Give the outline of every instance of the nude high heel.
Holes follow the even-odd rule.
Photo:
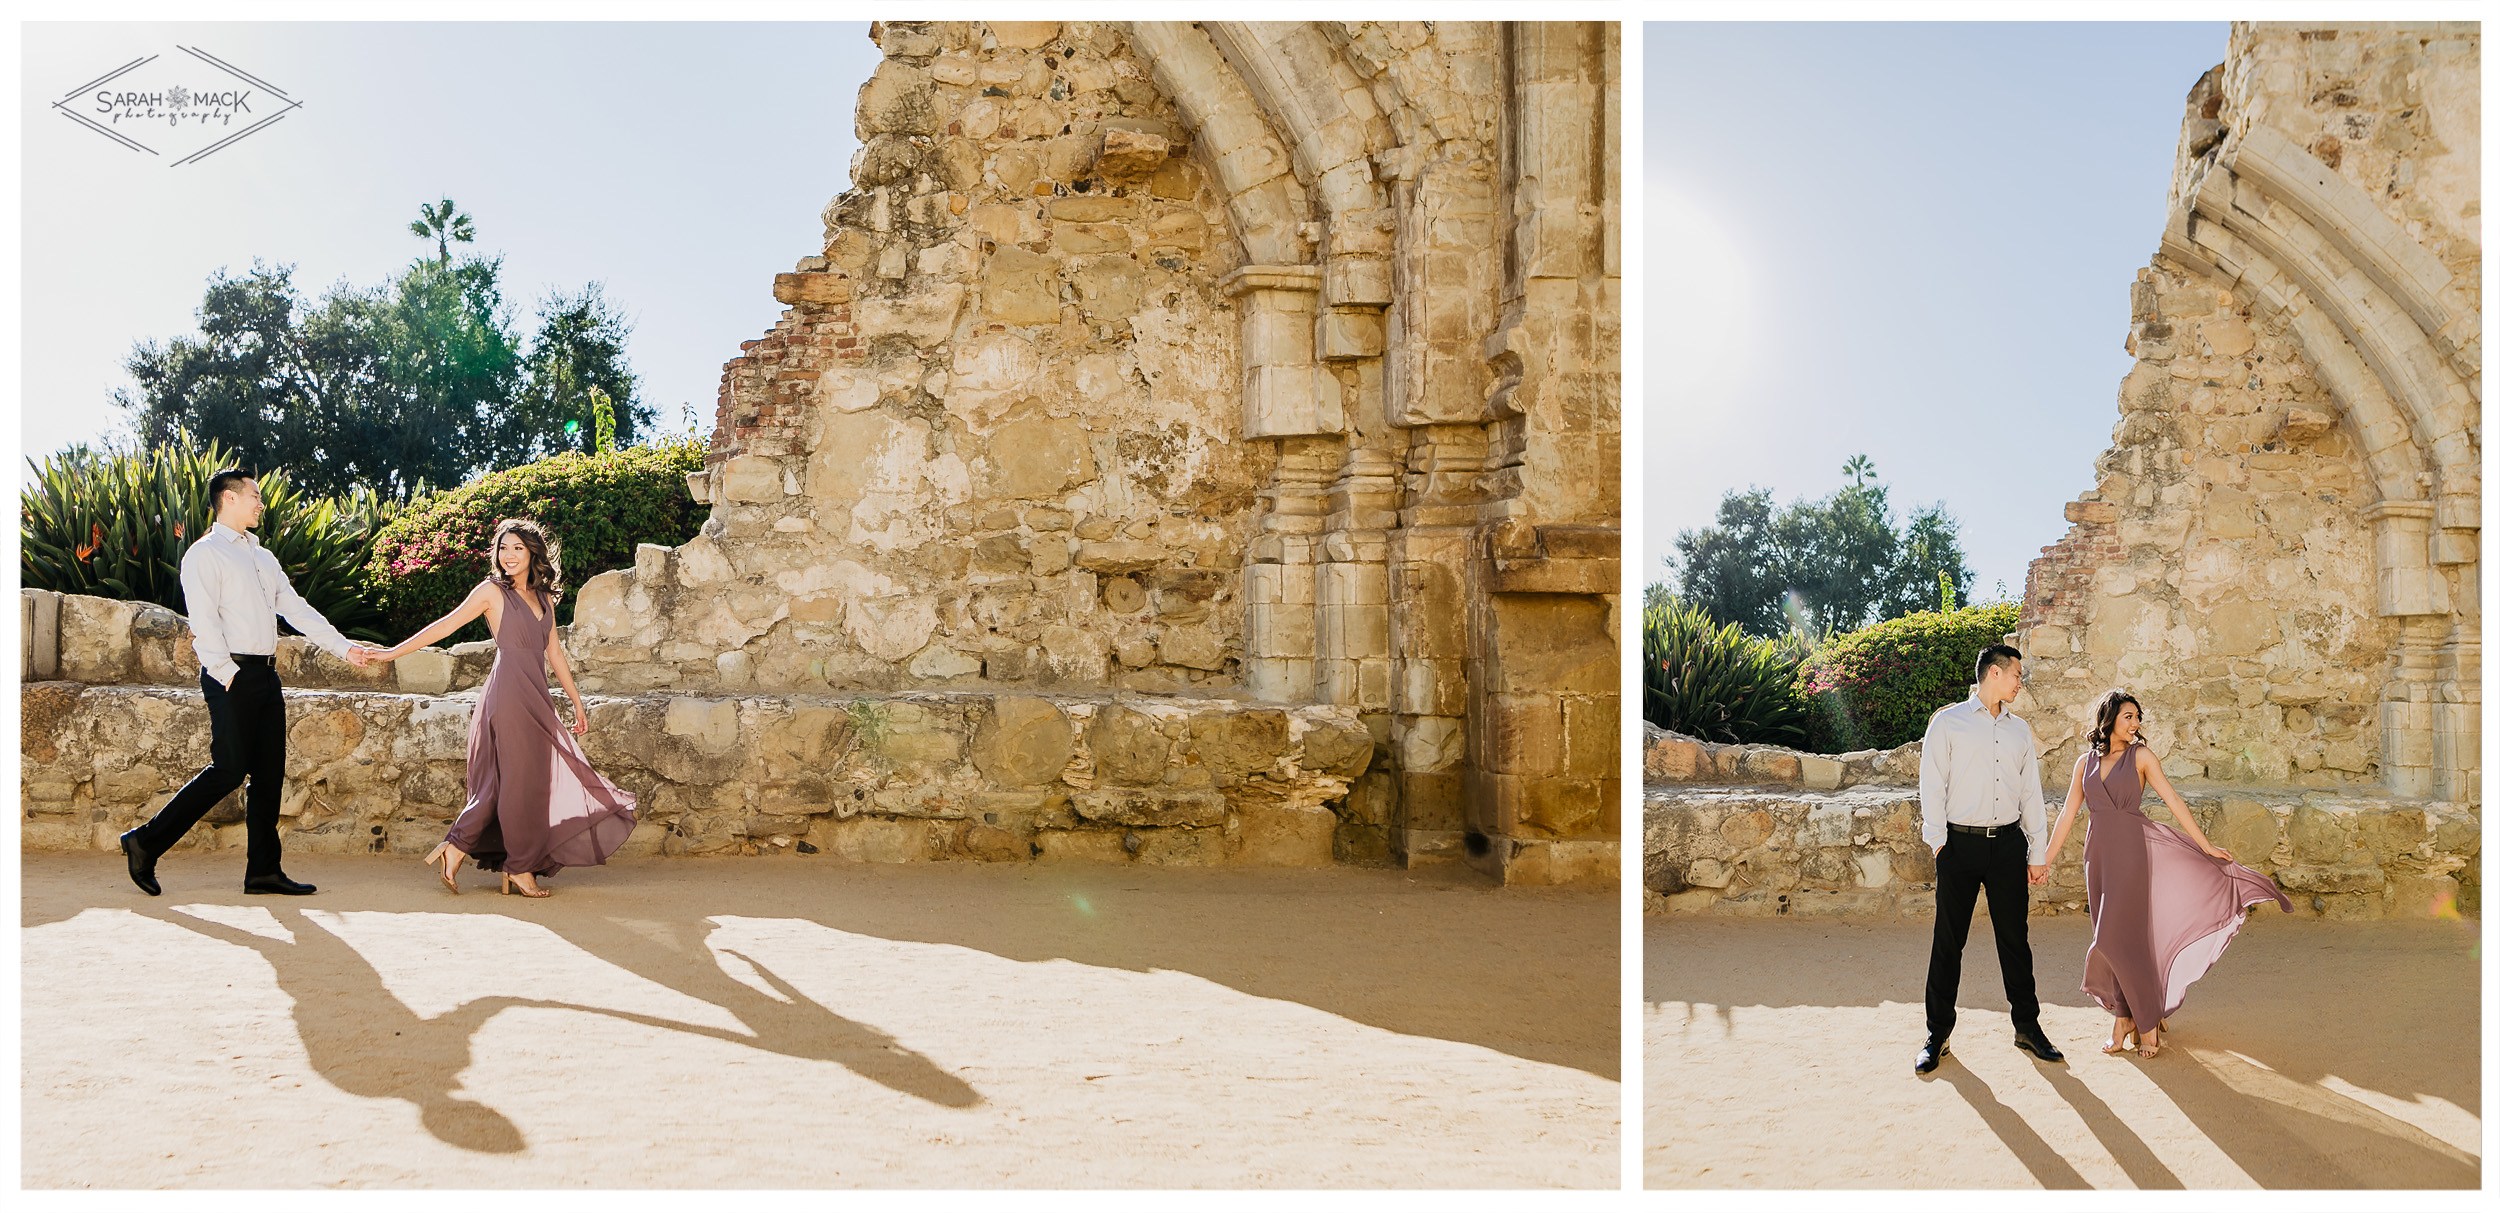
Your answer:
[[[456,895],[461,891],[455,879],[459,866],[468,857],[445,840],[426,856],[424,862],[430,867],[435,867],[438,879],[450,892]],[[444,862],[446,854],[451,858]]]
[[[503,893],[508,894],[517,893],[525,897],[536,898],[552,897],[552,891],[534,887],[534,878],[532,886],[516,884],[512,873],[500,873]]]
[[[2131,1019],[2114,1019],[2110,1040],[2100,1049],[2104,1054],[2113,1056],[2132,1049],[2140,1042],[2140,1037]],[[2119,1029],[2118,1024],[2128,1025],[2123,1031]]]
[[[2160,1054],[2162,1046],[2161,1035],[2167,1028],[2166,1019],[2154,1029],[2140,1038],[2139,1055],[2147,1059],[2155,1058]]]

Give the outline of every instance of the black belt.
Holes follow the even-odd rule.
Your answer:
[[[274,655],[248,654],[229,654],[230,658],[239,666],[274,666]]]
[[[2020,822],[1986,826],[1979,826],[1956,823],[1948,823],[1948,829],[1952,831],[1992,838],[2001,833],[2020,833]]]

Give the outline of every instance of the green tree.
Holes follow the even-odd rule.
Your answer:
[[[1969,587],[1975,583],[1975,574],[1966,565],[1966,557],[1959,544],[1957,522],[1937,503],[1914,511],[1902,533],[1899,553],[1893,565],[1893,584],[1883,598],[1878,618],[1896,618],[1924,608],[1940,579],[1948,579],[1953,587]],[[1969,603],[1965,592],[1961,602]]]
[[[473,224],[446,204],[423,208],[429,232],[439,225],[441,259],[422,259],[375,287],[339,286],[312,302],[294,287],[291,267],[254,263],[249,273],[212,275],[200,308],[198,335],[138,343],[125,364],[137,389],[114,394],[142,445],[161,445],[183,430],[232,450],[254,470],[285,468],[308,493],[333,496],[361,486],[401,501],[428,485],[450,485],[563,450],[596,450],[594,390],[612,400],[616,441],[629,446],[649,430],[651,410],[636,398],[637,380],[624,358],[629,325],[592,284],[576,295],[552,294],[542,301],[535,335],[525,348],[517,339],[502,290],[500,257],[448,258],[448,243],[473,239]]]
[[[1854,482],[1821,501],[1795,503],[1775,518],[1774,529],[1781,538],[1779,549],[1787,558],[1784,579],[1799,597],[1806,622],[1803,630],[1817,636],[1850,629],[1870,621],[1891,586],[1899,551],[1899,537],[1891,522],[1887,488],[1868,479]]]
[[[1931,606],[1939,572],[1964,585],[1973,580],[1958,543],[1958,523],[1939,504],[1916,509],[1905,527],[1895,522],[1887,487],[1877,480],[1872,462],[1860,454],[1842,466],[1848,482],[1828,497],[1775,506],[1767,489],[1726,492],[1713,525],[1679,533],[1675,541],[1679,593],[1712,618],[1734,624],[1759,637],[1832,635]]]
[[[471,217],[457,210],[452,200],[446,197],[438,204],[420,204],[420,217],[409,225],[412,234],[420,238],[433,238],[438,244],[437,265],[449,266],[451,259],[448,245],[452,242],[471,243],[476,237]]]
[[[613,435],[617,446],[633,446],[651,437],[656,411],[638,398],[639,380],[627,363],[625,348],[631,333],[631,323],[606,300],[601,285],[593,282],[576,294],[551,293],[539,303],[539,327],[529,343],[522,388],[508,417],[516,443],[528,445],[524,461],[568,450],[596,453],[596,399],[603,395],[614,412]]]
[[[1714,525],[1680,533],[1675,540],[1677,554],[1669,559],[1674,566],[1681,597],[1715,620],[1734,624],[1755,637],[1775,637],[1790,629],[1788,593],[1791,567],[1796,563],[1773,528],[1775,510],[1769,490],[1756,488],[1740,492],[1731,490],[1722,497]]]

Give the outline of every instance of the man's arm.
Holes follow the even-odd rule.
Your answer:
[[[264,551],[258,554],[275,568],[277,580],[276,609],[278,614],[315,644],[336,657],[362,664],[350,651],[355,647],[310,604],[297,593],[273,554]]]
[[[1947,839],[1946,798],[1949,786],[1946,769],[1950,759],[1949,730],[1945,727],[1946,712],[1940,711],[1933,715],[1923,737],[1920,761],[1920,814],[1922,839],[1935,851],[1940,851]]]
[[[180,575],[195,653],[204,671],[221,685],[230,688],[239,667],[233,659],[223,630],[217,594],[219,575],[215,560],[194,544],[183,556]]]
[[[2026,723],[2026,740],[2019,791],[2020,819],[2026,837],[2030,865],[2037,867],[2048,863],[2048,824],[2043,786],[2039,773],[2036,735],[2031,734]]]

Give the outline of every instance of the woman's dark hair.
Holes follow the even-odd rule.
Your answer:
[[[2094,705],[2094,726],[2089,736],[2089,744],[2092,752],[2104,755],[2108,753],[2112,734],[2119,715],[2124,706],[2134,705],[2139,713],[2139,740],[2144,709],[2137,699],[2122,689],[2112,689],[2104,694]]]
[[[505,519],[498,523],[489,544],[487,556],[491,580],[518,590],[505,574],[496,555],[506,534],[516,536],[530,554],[528,573],[532,588],[544,593],[550,606],[560,595],[560,545],[546,534],[539,523],[527,519]]]

